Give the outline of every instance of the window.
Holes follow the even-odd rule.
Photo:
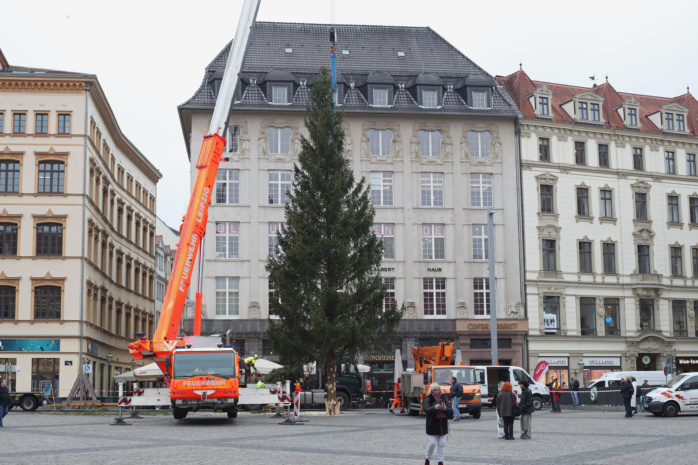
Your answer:
[[[690,197],[692,198],[689,198],[689,209],[690,223],[693,224],[698,224],[698,198],[694,197]]]
[[[599,122],[600,120],[600,108],[599,104],[593,103],[591,105],[590,103],[591,115],[591,121]]]
[[[493,189],[492,174],[470,174],[470,181],[471,203],[471,207],[493,207]]]
[[[226,134],[226,145],[225,152],[230,153],[238,153],[239,149],[240,128],[236,126],[228,126],[228,130]]]
[[[643,165],[643,152],[642,148],[633,148],[633,162],[634,170],[642,171],[644,170]]]
[[[473,300],[474,316],[485,316],[490,315],[490,295],[489,278],[473,278]]]
[[[395,235],[394,224],[373,224],[373,233],[381,240],[383,247],[383,259],[395,259]]]
[[[15,319],[16,311],[16,288],[12,286],[4,286],[0,285],[0,320],[4,320],[8,319],[13,320]]]
[[[669,195],[668,198],[668,222],[673,223],[680,223],[679,206],[679,196]]]
[[[550,143],[549,138],[539,138],[539,160],[541,161],[550,162]]]
[[[473,91],[472,94],[472,98],[473,108],[479,109],[483,109],[488,108],[487,99],[487,92]]]
[[[421,155],[425,157],[440,157],[441,153],[441,149],[442,133],[439,131],[427,131],[421,130],[418,134],[420,145]]]
[[[371,192],[371,199],[374,206],[393,206],[393,172],[370,172]]]
[[[216,222],[216,259],[235,259],[239,258],[239,222]]]
[[[62,256],[63,252],[62,248],[63,242],[63,225],[54,223],[43,223],[36,226],[36,256]]]
[[[443,224],[422,224],[422,260],[441,260],[445,259],[445,229]]]
[[[586,165],[585,148],[585,143],[583,142],[575,142],[575,156],[576,164],[579,165]]]
[[[4,113],[2,112],[0,112],[0,134],[3,134],[4,132]]]
[[[64,189],[65,167],[63,162],[59,161],[44,161],[39,162],[38,175],[38,193],[63,193]]]
[[[589,207],[588,188],[576,188],[577,202],[577,212],[578,216],[589,217]]]
[[[438,94],[436,90],[422,90],[422,95],[423,107],[428,108],[437,108],[438,100]]]
[[[543,296],[543,303],[544,333],[547,335],[560,335],[560,306],[559,302],[560,298],[557,296]]]
[[[600,190],[600,203],[601,201],[600,216],[603,218],[613,218],[613,209],[612,190]]]
[[[239,278],[235,277],[215,277],[216,293],[216,316],[239,316]]]
[[[270,276],[268,279],[268,310],[269,316],[273,316],[276,305],[279,300],[276,294],[275,284],[274,284],[273,280]]]
[[[12,115],[14,116],[13,133],[16,134],[26,134],[26,114],[22,113],[16,113]]]
[[[647,194],[643,193],[635,193],[635,212],[636,214],[635,219],[638,220],[643,220],[643,221],[648,219],[647,212]]]
[[[598,144],[598,153],[599,167],[608,168],[610,167],[609,154],[609,146],[606,144]]]
[[[581,120],[588,120],[588,106],[586,102],[579,102],[578,105],[578,118]]]
[[[669,112],[665,113],[665,129],[668,130],[673,131],[674,129],[674,117],[673,113],[667,113]]]
[[[471,131],[468,133],[468,137],[470,144],[470,153],[472,158],[490,158],[490,146],[492,137],[490,132],[481,132]]]
[[[578,242],[579,252],[579,271],[582,273],[592,273],[592,246],[591,242],[583,241]]]
[[[421,173],[421,206],[426,207],[444,207],[444,196],[443,173]]]
[[[424,316],[446,316],[446,278],[423,278]]]
[[[288,103],[288,90],[287,86],[272,86],[272,103],[277,104],[284,104]]]
[[[58,114],[58,134],[70,134],[71,130],[71,114]]]
[[[556,240],[542,240],[542,249],[543,271],[557,271],[556,260]]]
[[[666,173],[669,174],[675,174],[675,156],[674,152],[667,151],[665,153],[666,169]]]
[[[472,242],[473,260],[486,260],[489,258],[488,253],[488,232],[487,225],[477,224],[472,226]]]
[[[640,330],[655,330],[654,309],[654,300],[650,299],[640,299],[639,305]]]
[[[696,166],[696,155],[694,154],[688,154],[686,155],[687,159],[687,175],[691,176],[695,176],[697,175]]]
[[[687,332],[686,311],[686,300],[673,300],[672,303],[672,317],[674,336],[677,337],[684,337],[688,336]]]
[[[0,223],[0,256],[17,256],[18,225],[14,223]]]
[[[292,134],[291,128],[286,127],[282,128],[271,127],[267,128],[267,133],[269,145],[269,150],[271,154],[286,154],[290,153],[290,141]]]
[[[281,223],[268,223],[268,257],[278,257],[280,251],[278,246],[279,244],[277,232],[284,233],[284,225]]]
[[[629,108],[628,111],[628,125],[634,126],[638,126],[637,111],[637,109],[633,108]]]
[[[650,245],[637,245],[638,263],[638,270],[639,274],[651,274],[650,261]]]
[[[692,248],[692,260],[693,276],[694,278],[698,278],[698,248],[693,247],[695,248]]]
[[[580,300],[580,328],[582,336],[596,336],[596,309],[595,298],[591,297],[582,297]]]
[[[240,187],[239,178],[239,170],[230,170],[222,169],[217,172],[215,187],[215,204],[239,204],[239,191]]]
[[[35,119],[35,134],[48,134],[48,114],[42,113],[37,113]]]
[[[395,278],[391,277],[392,278],[383,278],[383,284],[387,287],[386,292],[384,296],[383,303],[383,312],[390,310],[395,304],[396,300],[395,291]]]
[[[685,132],[685,119],[683,114],[677,114],[676,117],[676,130],[678,131]]]
[[[34,289],[34,319],[41,320],[57,320],[61,318],[61,287],[57,286],[36,286]]]
[[[604,316],[605,332],[607,336],[620,336],[619,306],[619,299],[615,298],[606,298],[604,301],[604,306],[605,314]]]
[[[542,213],[554,213],[553,190],[553,185],[540,185],[541,212]]]
[[[291,190],[291,185],[292,175],[291,171],[268,171],[268,194],[269,198],[268,201],[270,205],[281,205],[288,204],[290,200],[289,193]]]
[[[371,155],[376,156],[389,156],[391,153],[391,143],[393,136],[393,131],[389,129],[380,130],[368,129],[368,135]]]
[[[20,166],[19,162],[11,160],[0,160],[0,193],[19,193],[20,170]]]
[[[539,97],[539,114],[542,116],[547,116],[550,114],[549,109],[549,98],[547,97]]]
[[[673,277],[683,277],[683,270],[682,247],[670,247],[671,272]]]
[[[604,274],[616,274],[616,262],[615,243],[603,243],[603,258]]]
[[[373,105],[376,106],[384,106],[382,107],[388,106],[388,93],[389,93],[387,88],[373,88]]]

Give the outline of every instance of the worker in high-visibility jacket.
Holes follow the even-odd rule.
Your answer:
[[[551,393],[552,395],[552,412],[557,413],[561,412],[560,406],[561,384],[559,380],[557,375],[554,375],[553,377]]]
[[[399,405],[400,413],[404,413],[404,409],[402,399],[402,391],[401,382],[400,378],[397,378],[394,387],[394,401],[390,409],[389,408],[390,413],[394,413],[394,411]]]
[[[247,357],[244,360],[244,361],[246,372],[248,382],[250,382],[252,377],[253,371],[257,371],[255,367],[255,363],[258,357],[257,353],[253,356]]]

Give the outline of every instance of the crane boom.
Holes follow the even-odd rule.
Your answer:
[[[204,134],[204,139],[196,164],[197,172],[191,196],[181,229],[181,233],[162,307],[160,319],[152,340],[147,340],[143,334],[139,340],[129,344],[129,350],[135,359],[150,358],[156,361],[165,374],[169,371],[164,359],[171,354],[177,346],[185,345],[176,339],[198,251],[206,229],[209,208],[219,165],[221,161],[226,141],[223,136],[225,132],[236,85],[259,7],[260,0],[245,0],[235,38],[232,44],[208,133]]]

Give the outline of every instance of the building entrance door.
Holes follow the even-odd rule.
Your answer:
[[[41,388],[46,386],[46,381],[50,382],[50,386],[57,390],[59,386],[59,380],[60,358],[32,358],[32,391],[38,391],[43,389]]]
[[[657,364],[657,354],[649,353],[642,353],[638,355],[637,364],[637,371],[658,371]]]

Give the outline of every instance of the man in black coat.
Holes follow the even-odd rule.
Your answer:
[[[453,421],[460,421],[460,417],[459,404],[460,400],[463,395],[463,388],[458,382],[456,377],[452,377],[452,384],[450,390],[451,401],[453,413]]]
[[[520,420],[521,435],[521,439],[531,439],[531,416],[534,411],[533,398],[531,390],[529,388],[529,384],[526,380],[518,382],[522,390],[521,395],[520,407],[522,412]]]
[[[631,400],[633,396],[634,392],[634,388],[632,385],[630,377],[624,379],[620,391],[620,393],[623,398],[625,408],[626,412],[625,417],[628,418],[632,418],[633,413],[633,409],[631,406]]]
[[[11,400],[10,401],[9,391],[6,385],[6,382],[3,378],[0,382],[0,427],[3,427],[3,418],[7,415],[9,411],[9,407]]]

